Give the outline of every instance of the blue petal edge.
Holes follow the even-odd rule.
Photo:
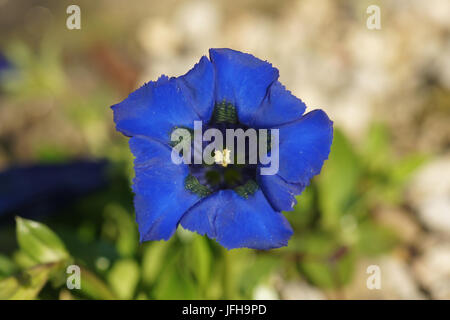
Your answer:
[[[197,196],[185,190],[184,181],[189,172],[188,168],[185,164],[177,165],[173,164],[171,160],[171,149],[166,145],[144,137],[134,137],[129,140],[131,150],[135,156],[134,164],[136,175],[133,181],[133,191],[135,195],[134,201],[136,214],[136,220],[138,224],[141,241],[168,239],[172,236],[176,229],[180,219],[187,210],[201,199]]]
[[[185,228],[190,230],[217,240],[221,245],[228,249],[241,248],[248,248],[266,250],[286,246],[293,233],[292,229],[287,220],[281,213],[274,211],[268,202],[260,189],[253,195],[246,199],[240,196],[235,192],[231,190],[221,190],[198,203],[185,213],[180,223]]]
[[[333,137],[333,123],[323,110],[318,109],[305,114],[300,120],[279,127],[279,170],[278,175],[283,178],[286,182],[296,184],[308,185],[311,178],[320,173],[322,167],[324,162],[328,158]]]
[[[244,53],[230,49],[221,48],[223,49],[209,49],[210,59],[214,66],[215,70],[216,95],[215,99],[217,103],[225,101],[234,105],[237,109],[239,120],[241,123],[249,125],[257,112],[263,101],[271,84],[277,80],[279,75],[279,71],[269,63],[261,60],[250,54]]]

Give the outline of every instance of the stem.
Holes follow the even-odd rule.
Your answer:
[[[232,269],[230,257],[230,254],[227,249],[223,248],[222,249],[223,262],[223,266],[222,273],[223,271],[222,278],[223,298],[226,300],[232,299],[233,294],[232,291],[232,278],[231,280]]]

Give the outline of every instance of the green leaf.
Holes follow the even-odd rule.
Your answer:
[[[309,259],[300,263],[300,268],[309,281],[315,285],[324,288],[338,288],[348,283],[351,279],[354,269],[354,255],[351,253],[346,253],[334,260],[329,257],[325,257],[322,259]]]
[[[274,269],[279,266],[281,260],[275,257],[263,255],[261,256],[257,256],[256,259],[248,259],[247,267],[243,271],[240,277],[239,285],[241,290],[246,294],[246,297],[251,297],[254,288],[259,284],[264,282],[269,276]]]
[[[398,184],[402,184],[407,181],[407,180],[411,175],[413,173],[428,160],[427,156],[420,154],[414,154],[408,156],[397,162],[392,170],[391,175],[391,179],[394,183]]]
[[[358,183],[360,176],[360,165],[359,160],[352,148],[350,143],[340,131],[336,129],[334,133],[334,137],[329,160],[325,162],[325,164],[321,174],[318,178],[319,204],[322,213],[321,220],[322,225],[327,229],[338,229],[340,226],[340,219],[343,214],[347,213],[357,196],[356,192]]]
[[[93,273],[89,270],[85,268],[81,268],[80,275],[81,273],[81,292],[85,295],[93,299],[102,300],[115,300],[118,298],[105,283]]]
[[[69,255],[63,243],[56,234],[43,224],[30,220],[17,217],[16,222],[17,239],[20,247],[25,253],[39,263],[47,263],[60,261],[68,259]]]
[[[291,215],[290,213],[286,214],[286,218],[292,223],[296,230],[309,229],[311,224],[317,215],[317,210],[315,206],[315,200],[317,196],[317,190],[314,184],[312,184],[305,189],[300,196],[296,196],[297,203],[294,207],[294,211]]]
[[[336,288],[341,286],[349,281],[353,273],[354,254],[350,248],[341,244],[336,235],[318,231],[303,234],[293,239],[294,248],[300,253],[299,260],[299,268],[302,274],[312,283],[317,286],[327,288]]]
[[[329,254],[335,247],[337,241],[333,234],[318,230],[306,232],[296,235],[291,239],[288,247],[283,249],[289,252],[316,256]]]
[[[398,239],[394,232],[390,229],[384,226],[378,225],[370,221],[365,222],[361,223],[358,229],[358,242],[357,246],[361,253],[368,255],[376,255],[384,253],[394,248],[397,243],[398,245]]]
[[[109,204],[105,209],[105,228],[109,228],[117,231],[115,235],[116,246],[119,253],[124,257],[130,257],[134,255],[138,247],[138,234],[137,227],[132,214],[126,211],[123,207],[118,204]]]
[[[335,287],[335,280],[333,274],[330,269],[330,268],[326,263],[319,261],[305,261],[300,264],[300,268],[302,272],[311,283],[317,286],[324,288],[331,288]]]
[[[13,274],[17,269],[17,268],[13,261],[6,256],[0,254],[0,279],[6,278],[7,277]]]
[[[75,256],[77,261],[81,263],[90,270],[95,270],[101,272],[106,271],[99,267],[98,261],[106,261],[112,263],[118,259],[119,255],[114,244],[102,239],[91,240],[87,241],[74,232],[74,229],[67,227],[63,228],[58,228],[58,231],[68,250],[74,258]]]
[[[370,169],[384,169],[391,165],[392,155],[391,147],[389,138],[389,134],[388,130],[385,125],[379,123],[375,123],[371,125],[371,126],[363,144],[362,153],[365,162]]]
[[[164,263],[166,253],[170,243],[160,241],[162,242],[146,243],[143,248],[142,269],[142,274],[143,282],[148,285],[153,284],[160,272]]]
[[[211,256],[211,251],[207,241],[205,237],[199,235],[195,235],[190,248],[191,256],[188,261],[192,261],[192,269],[197,279],[199,284],[202,288],[206,288],[209,281],[212,257]]]
[[[36,261],[29,256],[29,255],[24,252],[20,250],[18,250],[14,252],[12,258],[15,263],[19,268],[20,269],[27,269],[33,267],[35,264],[36,266]]]
[[[26,270],[17,276],[6,278],[0,281],[0,300],[28,300],[36,298],[39,293],[49,278],[51,272],[58,267],[59,267],[57,263],[50,263],[48,264],[38,265]]]
[[[177,260],[175,256],[174,259],[175,261],[169,262],[168,261],[168,265],[162,274],[153,292],[156,299],[161,300],[169,300],[176,299],[174,300],[185,299],[198,299],[198,288],[194,284],[193,280],[190,274],[186,270],[182,268],[177,268],[173,263]]]
[[[120,299],[129,299],[133,298],[137,285],[139,281],[140,274],[139,270],[139,266],[135,260],[129,259],[123,259],[116,262],[108,274],[108,282],[116,294]]]

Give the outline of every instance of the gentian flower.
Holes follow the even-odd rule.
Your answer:
[[[291,211],[296,202],[295,196],[300,194],[309,183],[311,178],[319,173],[324,162],[328,158],[333,134],[332,123],[323,110],[314,110],[305,114],[306,105],[294,96],[278,81],[279,73],[271,64],[248,54],[228,49],[209,49],[210,60],[205,56],[185,75],[178,77],[161,76],[157,81],[148,83],[132,93],[122,102],[112,106],[117,130],[129,137],[130,148],[135,157],[134,163],[135,175],[133,181],[134,203],[141,241],[170,239],[179,224],[187,229],[217,240],[220,244],[228,249],[245,247],[257,249],[268,249],[286,246],[293,230],[281,211]],[[229,128],[279,129],[279,169],[277,175],[259,175],[261,165],[214,165],[174,164],[171,160],[172,141],[171,134],[175,127],[193,129],[194,121],[201,121],[211,128],[222,130]]]

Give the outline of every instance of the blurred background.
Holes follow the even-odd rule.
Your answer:
[[[450,5],[447,0],[349,1],[276,0],[110,1],[66,1],[0,0],[0,299],[444,299],[450,299]],[[335,136],[330,156],[321,173],[299,198],[295,211],[285,213],[296,232],[286,248],[268,251],[242,249],[227,251],[208,238],[180,229],[170,241],[138,243],[130,186],[133,175],[132,158],[125,137],[115,131],[110,106],[123,100],[131,91],[162,74],[177,76],[188,71],[210,47],[227,47],[251,53],[270,62],[280,70],[280,81],[310,108],[323,108],[335,122]],[[81,267],[81,290],[66,287],[66,265],[75,264]],[[75,2],[81,9],[81,30],[68,30],[66,8]],[[369,30],[366,25],[368,5],[380,6],[381,30]],[[374,265],[381,271],[381,289],[368,289],[368,267]]]

